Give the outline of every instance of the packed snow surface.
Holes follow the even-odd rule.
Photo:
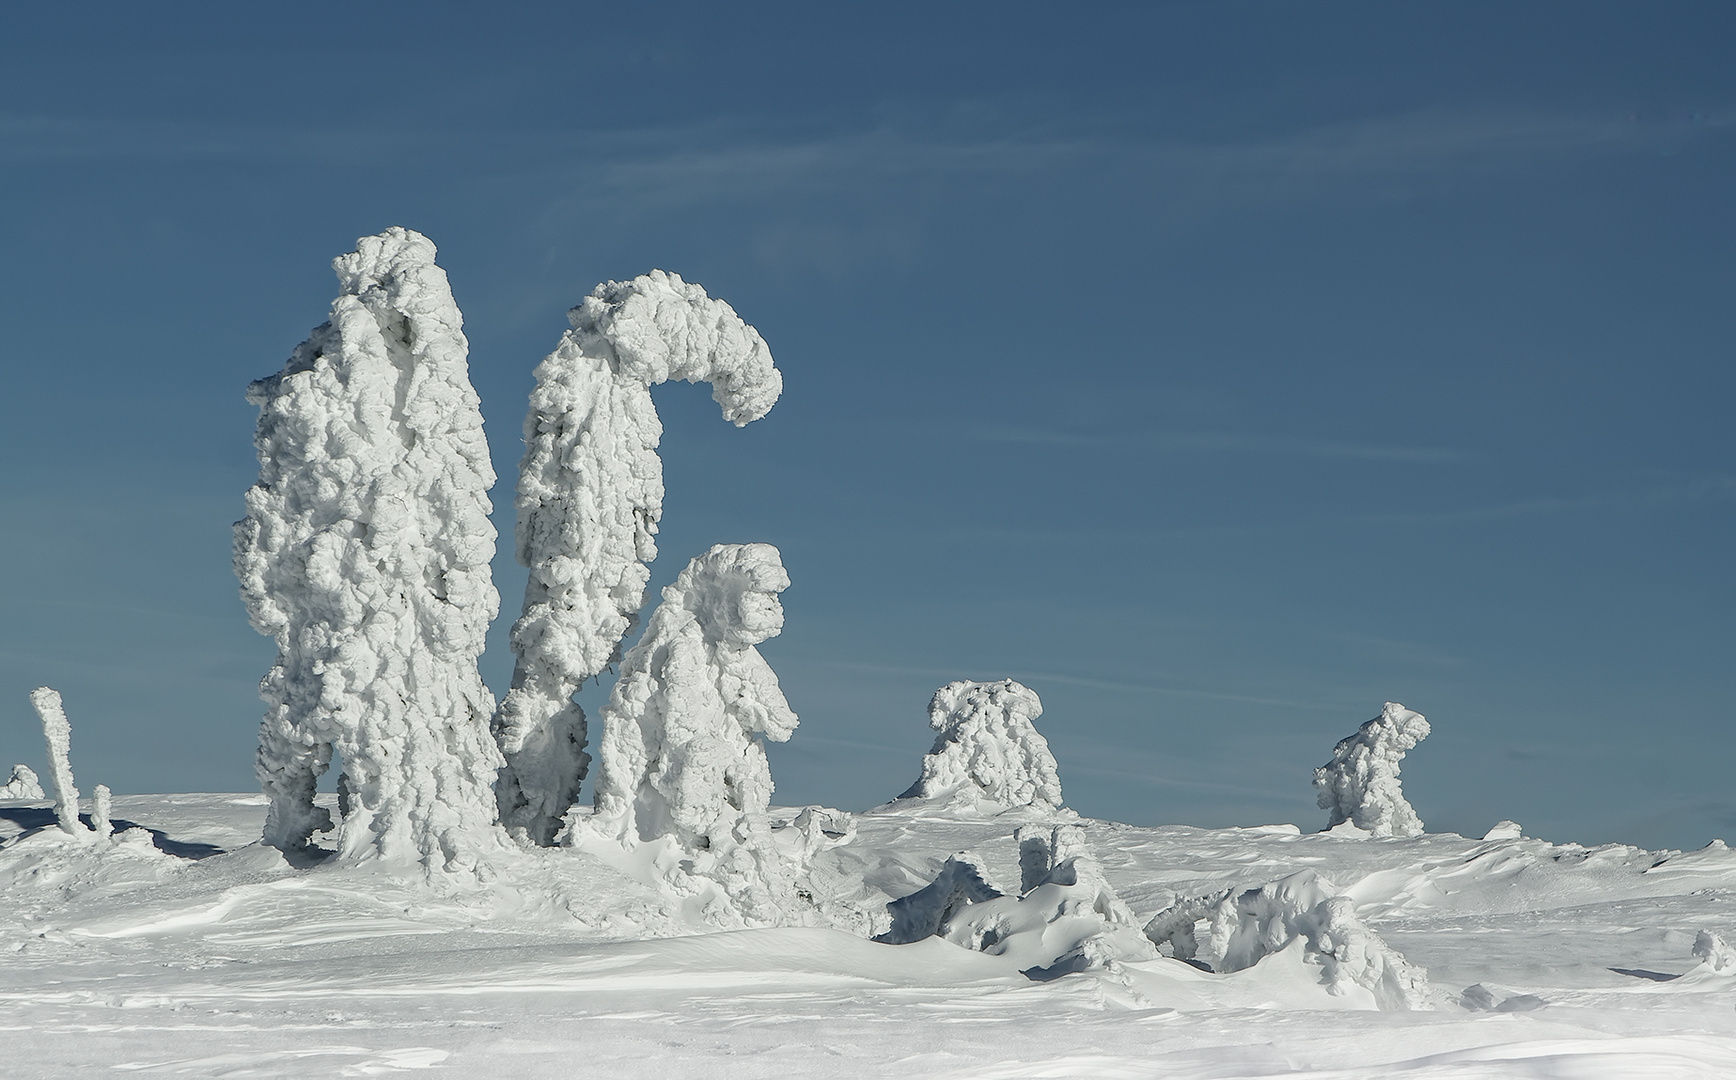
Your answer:
[[[261,409],[255,439],[261,478],[246,496],[247,516],[235,526],[235,566],[252,624],[277,642],[277,660],[260,686],[268,707],[261,729],[256,771],[270,800],[264,836],[277,847],[295,853],[331,824],[330,812],[313,801],[316,783],[336,752],[342,762],[345,798],[335,841],[345,862],[377,858],[439,870],[487,871],[487,855],[499,846],[493,785],[501,760],[488,728],[495,701],[476,670],[486,631],[499,606],[489,569],[495,540],[487,492],[494,482],[477,396],[470,385],[461,316],[429,239],[396,227],[359,241],[357,250],[333,261],[341,289],[326,322],[295,350],[282,372],[251,384],[247,398]]]
[[[1430,726],[1422,715],[1392,701],[1385,704],[1381,715],[1363,724],[1357,732],[1335,745],[1331,761],[1315,770],[1314,784],[1318,792],[1318,806],[1330,812],[1329,828],[1348,824],[1375,837],[1414,836],[1423,833],[1423,823],[1403,795],[1399,776],[1401,759],[1430,733]]]
[[[820,900],[878,908],[930,885],[953,858],[1006,897],[1023,885],[1021,841],[1054,834],[1069,819],[1117,899],[1139,924],[1190,898],[1255,893],[1289,880],[1288,896],[1250,917],[1275,928],[1317,909],[1299,873],[1428,977],[1429,1008],[1382,1010],[1371,993],[1336,992],[1300,937],[1236,971],[1211,972],[1176,958],[1124,959],[1046,979],[1022,974],[1022,956],[967,949],[937,935],[894,946],[822,926],[707,932],[703,922],[648,924],[652,892],[612,865],[577,848],[512,851],[495,882],[395,872],[378,861],[293,867],[258,840],[268,801],[257,795],[115,796],[115,840],[98,844],[62,834],[45,802],[0,802],[0,949],[8,1078],[85,1077],[116,1071],[153,1076],[576,1075],[633,1077],[1212,1078],[1726,1078],[1736,1074],[1736,968],[1724,943],[1736,932],[1736,856],[1721,844],[1687,853],[1438,835],[1376,840],[1276,826],[1242,829],[1140,828],[1019,808],[990,813],[907,799],[859,814],[807,812],[833,839],[805,862],[797,883]],[[772,809],[774,839],[799,847],[802,812]]]
[[[572,697],[582,684],[621,658],[620,647],[644,602],[664,493],[659,446],[662,431],[650,387],[671,380],[710,383],[725,420],[740,426],[765,416],[781,394],[782,381],[763,338],[725,303],[676,275],[655,271],[626,282],[603,283],[568,315],[572,327],[538,368],[524,427],[525,445],[515,501],[517,559],[530,569],[521,616],[510,633],[516,661],[513,683],[493,724],[507,763],[498,788],[502,818],[509,828],[547,845],[575,800],[588,765],[586,717]]]

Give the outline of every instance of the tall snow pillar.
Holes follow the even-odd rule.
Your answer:
[[[781,379],[764,340],[728,306],[676,275],[656,271],[629,281],[602,284],[568,315],[572,327],[538,368],[524,429],[526,447],[517,488],[516,556],[529,570],[522,614],[510,633],[517,660],[511,688],[493,722],[506,762],[498,788],[501,819],[509,829],[546,846],[576,799],[588,766],[586,717],[572,697],[585,682],[621,658],[619,648],[644,603],[664,492],[658,447],[662,431],[649,388],[669,380],[710,383],[725,419],[740,427],[767,414],[781,392]]]
[[[482,856],[505,840],[495,825],[493,783],[502,760],[487,727],[495,702],[476,670],[487,626],[499,608],[489,569],[495,541],[487,492],[494,482],[477,396],[470,385],[461,316],[429,239],[397,227],[359,241],[356,251],[333,262],[341,287],[328,322],[315,329],[279,373],[250,385],[247,398],[261,409],[255,440],[261,479],[246,495],[247,516],[235,525],[235,567],[253,626],[277,642],[278,658],[260,687],[268,708],[261,730],[256,772],[270,801],[264,838],[284,850],[302,849],[331,818],[313,803],[315,782],[338,749],[351,795],[337,834],[340,857],[347,861],[378,858],[436,869],[486,871]]]
[[[88,835],[89,831],[79,818],[79,796],[70,764],[70,723],[65,714],[61,694],[48,687],[39,687],[30,693],[30,700],[42,723],[49,763],[51,787],[54,794],[56,814],[61,830],[76,836]]]

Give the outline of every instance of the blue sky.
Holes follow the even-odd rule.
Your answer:
[[[785,397],[765,421],[734,430],[699,387],[660,388],[668,492],[656,585],[714,541],[777,543],[793,578],[785,635],[764,647],[804,725],[773,757],[780,800],[863,808],[907,787],[928,744],[927,696],[947,679],[1016,677],[1038,691],[1070,804],[1083,813],[1142,823],[1318,825],[1309,771],[1387,699],[1424,711],[1435,732],[1405,763],[1406,790],[1429,827],[1477,834],[1503,817],[1551,839],[1688,847],[1736,834],[1733,620],[1736,176],[1736,10],[1725,4],[236,5],[0,3],[0,758],[41,764],[27,690],[45,682],[65,693],[81,782],[128,791],[250,788],[258,683],[272,648],[248,628],[229,568],[229,527],[255,474],[245,383],[278,369],[331,302],[330,258],[395,223],[434,238],[463,312],[497,469],[505,535],[530,374],[592,284],[661,267],[702,283],[762,330],[787,377]],[[503,616],[483,670],[503,690],[523,576],[502,547]]]

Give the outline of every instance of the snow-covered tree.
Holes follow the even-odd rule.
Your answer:
[[[261,410],[255,441],[261,467],[259,482],[246,493],[247,516],[235,526],[235,568],[254,627],[277,641],[278,659],[260,686],[268,708],[261,730],[256,770],[270,801],[264,838],[284,850],[297,850],[332,822],[314,803],[315,783],[338,749],[349,795],[336,840],[346,862],[376,857],[438,869],[483,868],[481,856],[504,839],[495,826],[494,781],[501,759],[487,727],[495,702],[476,670],[487,627],[499,604],[489,571],[495,538],[487,492],[494,481],[476,395],[469,382],[462,320],[432,243],[416,232],[395,228],[359,241],[356,251],[333,261],[342,288],[325,323],[295,350],[282,372],[252,384],[247,398]]]
[[[511,687],[493,724],[507,762],[498,787],[502,821],[537,843],[549,844],[566,810],[575,801],[587,767],[585,715],[572,697],[583,683],[620,659],[619,647],[644,603],[664,492],[658,447],[662,431],[649,388],[669,380],[710,383],[725,419],[740,427],[767,414],[781,392],[781,377],[762,338],[725,303],[673,274],[658,271],[627,281],[602,284],[568,315],[572,327],[538,368],[524,430],[526,446],[517,489],[516,555],[530,570],[522,614],[511,631],[517,661]]]
[[[64,711],[61,695],[50,687],[40,687],[30,692],[30,700],[42,723],[49,764],[51,786],[54,796],[57,820],[61,829],[75,836],[88,835],[89,830],[79,818],[79,796],[70,764],[70,723]]]
[[[691,563],[663,593],[640,641],[625,656],[620,678],[605,709],[593,814],[569,813],[568,843],[588,833],[630,845],[669,838],[682,854],[664,882],[678,893],[696,894],[713,884],[721,886],[728,905],[706,913],[719,924],[771,925],[796,918],[793,873],[773,842],[768,812],[773,785],[762,740],[787,741],[799,722],[780,690],[776,675],[754,646],[780,633],[784,615],[777,595],[790,584],[776,548],[768,544],[717,545]]]
[[[1320,809],[1330,810],[1329,828],[1348,822],[1376,837],[1406,837],[1422,835],[1423,823],[1403,795],[1399,776],[1401,759],[1431,732],[1425,717],[1394,702],[1387,702],[1380,716],[1363,724],[1357,732],[1336,744],[1331,761],[1315,770],[1314,779]]]
[[[1056,762],[1044,738],[1033,725],[1043,711],[1037,693],[1010,679],[993,682],[954,681],[936,691],[929,706],[930,726],[938,732],[933,748],[924,758],[920,778],[899,798],[935,798],[960,794],[1009,806],[1061,807],[1062,795]]]
[[[45,793],[35,772],[22,764],[17,764],[13,768],[8,780],[4,785],[0,785],[0,799],[41,800],[45,798]]]

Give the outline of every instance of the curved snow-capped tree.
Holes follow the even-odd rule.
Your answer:
[[[665,882],[679,893],[696,894],[710,882],[721,885],[731,911],[710,911],[712,921],[767,925],[790,921],[795,910],[793,875],[772,840],[768,811],[773,785],[762,740],[787,741],[798,724],[770,667],[753,646],[780,633],[784,615],[777,595],[790,584],[775,546],[760,544],[717,545],[694,560],[663,593],[640,641],[628,652],[604,715],[594,813],[570,815],[569,842],[577,831],[633,844],[671,838],[682,854]]]
[[[583,683],[620,658],[619,648],[643,605],[664,493],[658,447],[662,431],[649,388],[665,381],[709,382],[725,419],[740,427],[767,414],[781,393],[781,377],[761,336],[722,301],[675,275],[656,271],[629,281],[601,284],[568,314],[572,327],[538,368],[524,428],[526,447],[517,488],[516,555],[530,570],[522,614],[511,631],[511,645],[517,657],[512,685],[493,723],[506,762],[498,788],[502,822],[538,843],[550,843],[587,770],[585,714],[572,698]]]
[[[1319,807],[1330,811],[1329,828],[1348,822],[1376,837],[1409,837],[1423,834],[1423,823],[1403,795],[1399,776],[1401,759],[1431,732],[1424,716],[1393,702],[1387,702],[1380,716],[1363,724],[1357,732],[1336,744],[1331,761],[1314,771]]]
[[[461,316],[428,238],[395,227],[359,241],[356,251],[333,261],[342,288],[327,321],[296,349],[282,372],[250,385],[247,398],[261,409],[255,440],[261,479],[246,495],[247,516],[235,526],[235,567],[252,624],[277,642],[278,656],[260,689],[269,707],[261,729],[256,771],[270,800],[264,839],[285,851],[304,848],[315,831],[331,827],[329,812],[314,805],[315,782],[338,750],[348,796],[338,833],[340,858],[419,862],[429,869],[477,869],[484,849],[500,843],[492,785],[501,760],[487,725],[495,702],[476,670],[486,630],[499,605],[489,572],[495,537],[487,491],[494,481],[476,395],[470,384]]]
[[[930,752],[924,757],[920,778],[899,798],[932,798],[961,793],[1009,806],[1029,805],[1059,809],[1063,802],[1056,761],[1033,722],[1043,712],[1037,693],[1010,679],[993,682],[954,681],[936,691],[929,706],[930,726],[939,733]]]

